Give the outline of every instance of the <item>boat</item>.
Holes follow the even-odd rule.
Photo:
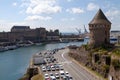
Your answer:
[[[118,39],[116,37],[112,36],[110,38],[111,41],[117,41]]]
[[[5,48],[4,47],[0,47],[0,52],[6,51],[5,50]]]
[[[17,48],[17,46],[16,45],[12,45],[10,46],[6,46],[5,49],[8,50],[13,50]]]
[[[66,39],[60,39],[60,43],[68,43],[70,42]]]
[[[42,43],[35,43],[35,45],[40,46],[38,45],[42,45]]]

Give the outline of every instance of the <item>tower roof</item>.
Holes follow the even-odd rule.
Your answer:
[[[89,24],[111,24],[111,23],[106,17],[102,11],[100,8],[92,20]]]

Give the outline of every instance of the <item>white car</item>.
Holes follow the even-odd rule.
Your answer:
[[[56,80],[55,76],[51,76],[51,80]]]
[[[69,73],[66,71],[65,73],[67,78],[69,78]]]
[[[53,71],[55,71],[55,68],[52,64],[51,69]]]
[[[59,79],[60,78],[58,73],[55,73],[56,80],[57,79]]]
[[[50,73],[50,79],[52,80],[56,80],[55,75],[54,77],[53,73]]]
[[[67,70],[65,73],[66,75],[69,74]]]
[[[65,75],[64,71],[60,71],[60,75],[62,79],[63,75],[64,77]]]
[[[46,71],[46,67],[44,65],[42,68],[43,73],[44,72]]]
[[[47,74],[44,75],[45,79],[46,80],[48,80],[49,79],[49,75]]]

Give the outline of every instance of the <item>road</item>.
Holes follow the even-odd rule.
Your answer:
[[[59,63],[63,65],[65,71],[68,71],[69,73],[73,78],[73,80],[98,80],[100,79],[96,79],[98,78],[92,74],[85,69],[84,67],[77,63],[72,59],[68,56],[69,49],[63,49],[65,50],[60,50],[54,55],[58,60]]]

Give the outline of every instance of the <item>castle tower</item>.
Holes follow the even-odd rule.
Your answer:
[[[100,46],[104,44],[104,45],[109,44],[110,44],[110,38],[109,40],[110,35],[111,23],[106,17],[100,8],[98,11],[90,23],[89,23],[90,37],[89,45],[93,48],[99,47]]]

